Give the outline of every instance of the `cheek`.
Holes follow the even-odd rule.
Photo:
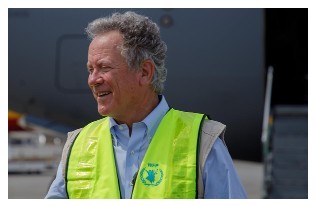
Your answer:
[[[122,73],[118,74],[116,74],[109,76],[104,76],[104,81],[114,92],[115,93],[124,93],[125,96],[133,96],[136,91],[137,91],[137,87],[139,86],[138,80],[135,74],[127,73],[124,74]]]
[[[131,77],[126,79],[124,80],[126,81],[121,82],[121,85],[123,85],[126,92],[130,94],[128,95],[133,95],[136,90],[137,84],[138,83],[134,80],[136,79],[132,79]]]
[[[110,75],[104,75],[103,78],[103,85],[112,90],[116,87],[114,86],[116,81],[114,77]]]

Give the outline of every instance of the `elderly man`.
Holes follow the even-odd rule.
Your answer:
[[[208,119],[205,115],[201,114],[180,111],[169,107],[162,93],[167,73],[164,65],[167,47],[160,37],[158,26],[147,17],[131,12],[122,13],[115,13],[110,17],[97,19],[90,23],[86,30],[91,41],[88,52],[88,84],[98,104],[98,111],[104,118],[93,122],[82,128],[69,133],[63,152],[62,159],[58,169],[56,177],[49,190],[46,198],[217,198],[246,198],[246,194],[237,174],[223,139],[225,125]]]

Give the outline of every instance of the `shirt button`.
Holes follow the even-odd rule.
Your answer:
[[[129,153],[132,155],[134,155],[134,150],[133,150]]]
[[[119,125],[119,130],[123,130],[123,126],[121,125]]]

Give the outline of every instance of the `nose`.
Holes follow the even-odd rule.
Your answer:
[[[100,72],[94,71],[93,72],[89,74],[88,79],[88,84],[90,87],[94,86],[98,86],[98,85],[103,83],[103,80],[100,74],[98,73]]]

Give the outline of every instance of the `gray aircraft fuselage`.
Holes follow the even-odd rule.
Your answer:
[[[168,46],[166,65],[168,73],[164,94],[170,107],[182,110],[208,114],[212,119],[222,122],[227,125],[226,140],[231,156],[238,159],[260,160],[261,154],[261,133],[263,110],[265,77],[264,52],[264,9],[131,9],[137,12],[148,16],[160,26],[162,38]],[[9,9],[9,109],[46,118],[75,127],[81,127],[94,120],[101,118],[97,111],[96,103],[87,84],[87,49],[90,42],[84,34],[84,30],[88,23],[99,17],[107,16],[116,11],[126,11],[122,9],[111,9]]]

